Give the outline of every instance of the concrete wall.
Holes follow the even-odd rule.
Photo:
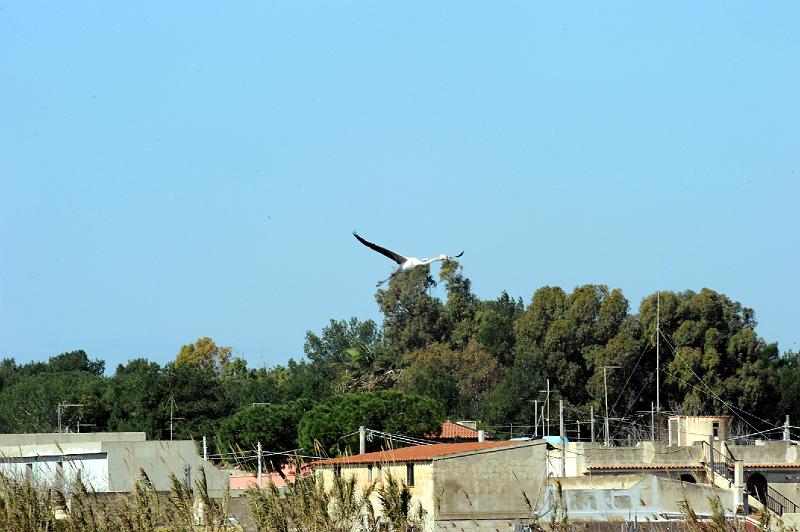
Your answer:
[[[211,463],[202,459],[199,454],[195,442],[182,440],[180,441],[133,441],[123,442],[107,441],[102,444],[103,452],[108,454],[109,492],[124,492],[131,491],[140,475],[140,469],[144,470],[157,490],[168,491],[171,487],[170,477],[173,473],[182,482],[185,477],[185,467],[189,468],[192,486],[198,478],[199,468],[203,469],[206,475],[210,496],[220,497],[229,484],[230,473],[218,469]]]
[[[590,466],[623,466],[646,465],[699,465],[703,459],[703,451],[701,447],[683,447],[678,449],[653,442],[639,442],[635,447],[606,447],[599,443],[568,442],[566,449],[567,461],[567,476],[578,476],[587,474]],[[554,464],[558,464],[559,451],[555,450],[551,452]]]
[[[794,464],[800,463],[800,455],[797,445],[793,445],[789,442],[779,441],[766,441],[758,445],[732,445],[729,443],[728,447],[736,459],[743,460],[745,464],[769,464],[773,463]]]
[[[146,441],[145,432],[117,432],[109,433],[97,432],[95,433],[44,433],[22,434],[0,434],[0,449],[4,452],[12,452],[13,448],[19,447],[45,445],[78,446],[82,444],[93,444],[108,441]]]
[[[531,517],[532,510],[525,501],[525,495],[534,509],[542,505],[547,488],[546,444],[540,440],[507,447],[497,447],[460,455],[438,458],[433,461],[434,494],[439,501],[439,507],[436,513],[436,526],[450,527],[455,524],[469,530],[473,527],[505,529],[515,523],[527,522]]]
[[[726,514],[732,515],[735,509],[732,490],[724,490],[701,484],[686,483],[653,475],[615,475],[615,476],[551,479],[551,489],[548,493],[548,507],[552,508],[557,500],[556,490],[552,489],[552,485],[557,481],[561,484],[562,504],[566,506],[568,517],[576,521],[651,521],[681,517],[681,501],[687,501],[698,515],[707,516],[711,514],[710,497],[719,497]]]
[[[197,478],[198,468],[202,467],[206,474],[210,495],[221,497],[229,482],[229,474],[219,470],[212,464],[201,459],[194,443],[190,441],[146,441],[144,433],[124,433],[86,433],[6,434],[0,436],[0,471],[22,480],[28,478],[40,485],[67,487],[79,477],[91,489],[98,492],[126,492],[132,490],[143,468],[157,489],[164,491],[170,490],[169,476],[173,472],[180,480],[184,480],[184,465],[189,465],[193,482]]]

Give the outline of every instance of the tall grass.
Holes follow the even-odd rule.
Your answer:
[[[319,532],[376,532],[380,530],[405,531],[411,529],[420,530],[426,514],[420,504],[412,509],[410,489],[404,482],[387,474],[382,483],[373,482],[360,489],[354,476],[346,478],[335,474],[330,487],[326,488],[322,477],[315,475],[301,478],[281,489],[272,484],[263,489],[251,488],[246,492],[247,502],[259,530],[282,532],[298,531]],[[378,517],[371,500],[372,495],[376,495],[383,511]]]
[[[355,478],[344,479],[336,476],[330,489],[326,489],[322,479],[315,475],[306,477],[301,478],[281,489],[271,483],[264,489],[252,488],[246,491],[247,502],[255,522],[259,530],[282,532],[301,530],[312,532],[349,532],[357,530],[368,531],[373,529],[375,521],[374,511],[369,499],[374,489],[374,484],[359,494]]]
[[[226,511],[227,493],[221,504],[209,497],[205,473],[201,470],[193,490],[172,475],[170,479],[172,487],[171,492],[158,493],[145,472],[141,470],[133,492],[125,495],[114,494],[110,496],[92,492],[78,479],[66,488],[39,487],[28,480],[23,481],[0,473],[0,531],[42,531],[67,532],[100,531],[129,532],[148,532],[156,530],[183,531],[210,531],[233,530],[237,528],[229,524]]]

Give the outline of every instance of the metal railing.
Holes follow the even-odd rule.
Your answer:
[[[714,472],[723,477],[732,483],[734,482],[735,460],[733,456],[727,448],[724,442],[720,442],[720,449],[715,448],[707,442],[702,442],[709,448],[709,465]]]
[[[767,490],[765,494],[763,494],[765,500],[761,500],[759,490],[756,490],[756,497],[770,510],[780,516],[785,512],[788,513],[797,513],[800,507],[795,503],[770,486],[767,486]]]

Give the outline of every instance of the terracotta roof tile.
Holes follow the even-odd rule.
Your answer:
[[[384,451],[361,454],[314,462],[314,465],[355,464],[428,461],[434,458],[467,452],[506,446],[521,443],[517,441],[495,441],[493,442],[477,442],[447,443],[413,446]]]
[[[477,440],[478,436],[478,431],[469,427],[447,420],[446,420],[442,423],[441,432],[438,436],[434,435],[429,436],[440,439],[454,439],[458,438],[467,439],[473,439]]]
[[[653,470],[676,469],[702,469],[704,466],[696,465],[688,465],[666,464],[656,465],[658,464],[643,464],[639,465],[604,465],[588,466],[587,469],[596,470]]]
[[[778,468],[793,469],[800,469],[800,464],[794,463],[781,463],[759,464],[752,464],[746,463],[743,468],[750,469],[774,469]]]

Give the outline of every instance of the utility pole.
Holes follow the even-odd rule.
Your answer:
[[[175,420],[183,420],[186,418],[174,416],[174,411],[177,406],[174,399],[174,396],[170,396],[169,402],[170,406],[170,423],[169,427],[170,435],[170,441],[173,441],[173,437],[174,423]]]
[[[609,418],[608,404],[607,383],[607,369],[616,369],[621,366],[603,366],[604,380],[605,411],[605,444],[606,446],[610,445]]]
[[[550,421],[550,384],[549,377],[546,382],[547,384],[546,400],[547,416],[546,420],[547,422],[547,434],[549,437]]]
[[[366,454],[366,429],[363,425],[359,427],[359,454]]]
[[[260,440],[257,444],[257,455],[258,453],[257,462],[258,471],[257,474],[258,488],[261,489],[262,487],[262,446]]]
[[[174,407],[175,405],[174,396],[170,396],[169,402],[170,404],[170,441],[174,440],[173,439],[173,429]]]
[[[546,399],[545,403],[546,407],[546,415],[545,417],[546,427],[543,426],[543,432],[544,436],[549,436],[550,416],[550,402],[549,398],[550,394],[550,382],[548,377],[546,382],[547,386],[546,385],[546,390],[540,390],[539,393],[546,393]]]
[[[595,442],[595,423],[593,406],[590,406],[590,414],[591,436],[591,442]]]
[[[203,436],[202,442],[203,450],[203,459],[206,460],[208,459],[207,446],[207,437]]]
[[[656,411],[660,413],[660,286],[657,292],[657,308],[656,331]]]
[[[538,400],[534,400],[535,406],[534,418],[535,422],[534,429],[534,437],[538,437]]]
[[[566,446],[564,425],[563,412],[563,400],[559,400],[559,412],[560,432],[561,454],[561,474],[562,478],[566,476],[565,457],[566,459],[565,450]]]
[[[790,419],[789,415],[785,415],[785,420],[783,434],[783,440],[786,441],[790,441]]]

